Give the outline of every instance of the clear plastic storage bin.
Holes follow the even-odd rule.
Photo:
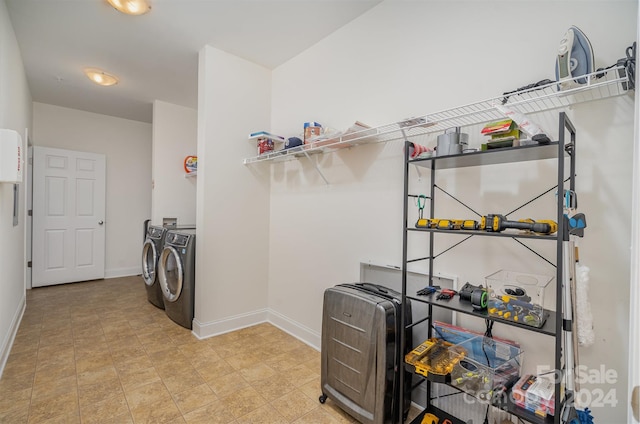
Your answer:
[[[501,270],[484,278],[489,294],[487,309],[489,315],[539,328],[543,326],[546,319],[544,308],[544,291],[554,277],[505,270]]]
[[[492,390],[502,384],[519,376],[523,359],[523,353],[519,347],[490,338],[478,336],[459,343],[455,347],[458,351],[462,350],[467,354],[454,367],[451,373],[451,385],[481,399],[489,400]]]

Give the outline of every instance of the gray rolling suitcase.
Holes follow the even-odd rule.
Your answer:
[[[403,407],[403,417],[407,415],[410,405],[411,377],[409,373],[405,374],[404,400],[399,400],[399,373],[394,366],[405,361],[395,359],[400,355],[405,356],[400,352],[401,314],[401,294],[382,286],[365,283],[340,284],[324,292],[321,356],[321,391],[320,402],[324,403],[328,397],[338,404],[343,410],[362,423],[381,424],[398,422],[399,407]],[[411,329],[406,330],[407,346],[412,346]],[[411,324],[411,309],[409,303],[405,321]]]

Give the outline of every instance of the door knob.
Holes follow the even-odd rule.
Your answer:
[[[99,221],[98,222],[99,225],[103,225],[104,223],[105,222],[101,220]]]

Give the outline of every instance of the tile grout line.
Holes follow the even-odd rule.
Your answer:
[[[83,423],[82,412],[80,406],[80,392],[79,394],[80,386],[78,371],[78,366],[77,361],[78,359],[76,351],[76,344],[75,331],[73,319],[73,314],[71,317],[71,328],[73,347],[73,351],[74,359],[73,357],[75,373],[76,381],[76,399],[78,418],[81,424]]]
[[[124,374],[119,371],[122,367],[116,366],[117,349],[121,348],[115,341],[119,339],[118,330],[110,327],[108,340],[106,336],[104,324],[113,318],[121,316],[127,323],[127,327],[137,344],[149,359],[152,350],[159,348],[151,339],[141,338],[150,328],[156,328],[158,332],[165,332],[172,341],[172,345],[187,359],[187,363],[195,370],[197,376],[202,380],[202,384],[208,389],[217,400],[223,399],[213,389],[210,382],[205,377],[203,365],[203,359],[207,364],[206,357],[208,352],[190,345],[192,340],[179,329],[164,324],[159,316],[154,310],[146,310],[147,305],[143,300],[145,311],[139,312],[141,303],[135,303],[127,299],[135,295],[137,299],[142,293],[138,292],[133,295],[129,294],[132,290],[126,290],[127,294],[114,299],[115,307],[110,310],[100,309],[109,315],[106,316],[100,313],[96,313],[100,327],[100,333],[108,347],[110,363],[114,369],[118,378],[119,388],[123,393],[130,419],[135,422],[131,408],[132,404],[126,394],[123,378]],[[242,374],[242,370],[249,368],[252,361],[248,358],[248,362],[244,360],[236,362],[234,366],[229,365],[225,358],[231,357],[248,339],[264,333],[265,338],[259,342],[267,344],[272,339],[278,344],[285,344],[292,340],[295,344],[295,339],[284,337],[277,331],[270,326],[259,329],[258,324],[249,331],[242,329],[235,335],[219,339],[220,346],[225,346],[226,356],[221,356],[220,351],[211,344],[204,341],[197,341],[202,345],[207,346],[213,353],[212,357],[224,360],[231,368],[231,373],[237,373],[247,388],[251,388],[260,398],[260,406],[239,417],[232,413],[228,418],[233,418],[230,423],[243,422],[242,417],[249,415],[263,406],[270,408],[282,419],[287,422],[293,423],[297,421],[306,422],[303,418],[319,408],[312,408],[293,417],[287,418],[274,406],[274,402],[283,396],[272,398],[266,396],[254,386],[259,381],[266,380],[274,376],[268,376],[263,379],[247,379],[247,376]],[[38,308],[49,309],[59,308],[63,305],[68,305],[68,313],[71,320],[71,333],[73,345],[73,356],[76,386],[75,390],[78,419],[80,423],[85,424],[93,418],[84,416],[80,401],[81,385],[80,372],[81,365],[79,361],[86,357],[89,361],[89,367],[93,368],[98,365],[91,363],[91,350],[88,344],[89,350],[80,358],[82,343],[77,343],[78,340],[83,339],[83,335],[89,337],[89,333],[82,324],[86,311],[76,309],[81,306],[82,296],[92,295],[89,300],[93,302],[96,296],[104,296],[113,293],[112,289],[97,293],[96,286],[92,285],[85,290],[79,290],[77,285],[71,290],[76,302],[69,303],[67,299],[69,295],[68,291],[49,290],[46,293],[51,298],[49,303],[40,294],[45,295],[44,291],[38,292],[34,302],[29,302],[33,308],[35,303]],[[149,365],[158,376],[163,388],[168,392],[181,418],[186,421],[185,415],[212,404],[211,400],[189,411],[183,412],[178,405],[177,395],[193,389],[193,387],[185,389],[178,389],[182,383],[168,380],[159,373],[158,363],[152,360]],[[31,383],[31,391],[29,399],[29,407],[27,413],[27,420],[32,409],[37,368],[42,348],[44,323],[47,315],[43,312],[40,318],[34,373]],[[284,395],[296,392],[310,399],[315,400],[308,394],[309,388],[303,387],[307,384],[296,384],[303,380],[307,381],[307,375],[298,374],[302,371],[297,369],[296,374],[300,377],[292,379],[298,382],[291,388],[280,394]],[[285,375],[289,372],[285,369],[279,370],[268,366],[277,375]],[[318,371],[305,364],[316,377],[309,377],[309,384],[317,377]],[[288,347],[273,357],[295,351],[297,346],[292,349]],[[334,417],[326,407],[318,410],[332,417]],[[266,361],[270,356],[263,355],[263,359],[255,359],[266,365]],[[181,391],[174,394],[169,388]],[[338,418],[330,422],[344,422]],[[57,315],[57,319],[65,316]],[[196,367],[196,362],[202,365]],[[125,354],[123,361],[127,359]],[[100,351],[99,347],[96,352]]]
[[[29,401],[29,405],[27,413],[27,421],[28,423],[31,412],[31,409],[33,401],[35,382],[37,372],[39,355],[40,351],[40,345],[42,334],[42,329],[44,318],[44,313],[43,311],[40,321],[40,329],[38,339],[38,346],[36,350],[36,362],[34,368],[34,372],[33,377],[31,383],[31,393]],[[26,306],[25,307],[25,313],[26,311]]]

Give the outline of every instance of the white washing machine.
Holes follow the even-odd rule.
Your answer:
[[[195,244],[196,234],[195,230],[168,230],[165,236],[164,247],[160,255],[158,266],[159,268],[158,275],[164,303],[165,312],[169,318],[185,328],[192,329],[192,323],[194,315],[195,271]]]
[[[157,307],[164,309],[164,305],[162,293],[158,279],[158,260],[164,244],[166,229],[160,226],[150,225],[147,227],[146,238],[143,245],[142,254],[142,275],[145,285],[148,301]]]

